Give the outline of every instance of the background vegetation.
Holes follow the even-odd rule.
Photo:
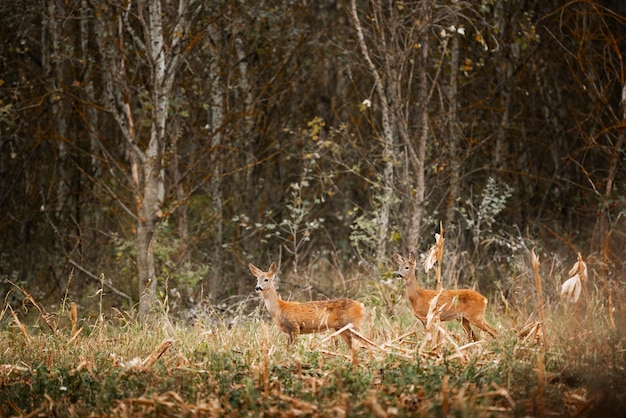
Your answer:
[[[605,383],[623,379],[624,267],[626,248],[624,217],[626,89],[624,66],[626,8],[621,1],[508,0],[384,2],[376,1],[175,1],[25,0],[19,7],[0,1],[0,292],[3,298],[3,393],[22,411],[46,408],[72,403],[101,411],[138,405],[119,401],[155,394],[151,406],[219,402],[219,410],[296,407],[288,400],[259,401],[278,385],[287,397],[305,388],[332,407],[372,411],[368,388],[380,389],[386,377],[410,392],[388,393],[375,401],[408,414],[411,402],[430,399],[425,408],[442,408],[443,378],[464,411],[481,395],[486,406],[528,411],[539,388],[512,389],[524,370],[541,370],[538,354],[546,346],[545,363],[547,390],[562,391],[546,409],[569,412],[565,396],[579,396],[585,409],[611,389],[595,390],[593,375],[602,369]],[[391,252],[425,254],[441,222],[447,239],[441,280],[446,288],[474,287],[490,298],[491,320],[504,330],[502,336],[466,356],[453,374],[443,347],[433,349],[436,360],[419,347],[420,327],[406,358],[382,351],[370,360],[387,375],[371,367],[349,372],[342,359],[319,355],[317,337],[302,342],[297,355],[277,348],[273,326],[265,334],[256,320],[260,315],[247,262],[266,268],[272,260],[280,263],[281,297],[298,300],[344,296],[356,297],[374,311],[370,333],[381,344],[415,328],[398,283],[392,280]],[[579,252],[589,268],[581,308],[566,311],[558,292]],[[170,359],[146,370],[123,365],[137,357],[143,359],[164,339],[174,338]],[[518,334],[538,319],[540,308],[546,309],[547,340],[538,344]],[[66,341],[70,302],[75,302],[85,330],[71,343]],[[401,381],[400,370],[437,375],[438,388]],[[542,301],[538,301],[530,260],[533,247],[541,259]],[[48,387],[76,379],[82,394],[73,399]],[[324,386],[360,396],[355,404],[318,393]],[[170,382],[211,382],[185,394]],[[149,333],[145,324],[172,320],[171,330]],[[145,372],[173,391],[147,390]],[[26,403],[15,403],[25,387],[42,389]],[[295,371],[307,376],[290,387],[279,377]],[[202,380],[221,366],[229,363],[226,379]],[[48,319],[62,324],[52,331],[35,330]],[[420,285],[434,287],[434,276],[419,272]],[[265,363],[276,381],[263,384]],[[101,388],[118,389],[108,400]],[[302,371],[299,367],[317,362],[319,368]],[[504,388],[515,402],[502,401]],[[117,360],[108,355],[123,346]],[[186,327],[196,327],[186,340]],[[147,344],[132,346],[139,337]]]
[[[569,259],[580,252],[605,275],[624,270],[624,68],[624,20],[621,2],[478,1],[370,3],[318,2],[106,2],[26,1],[20,9],[2,3],[2,41],[0,197],[1,217],[0,271],[5,294],[11,287],[6,280],[25,286],[39,301],[57,303],[67,290],[87,308],[102,276],[109,289],[117,291],[112,306],[132,308],[146,289],[162,293],[166,278],[181,296],[178,305],[217,304],[234,297],[247,297],[251,286],[245,264],[278,261],[287,281],[311,287],[313,277],[328,277],[333,287],[314,279],[318,291],[328,295],[346,292],[341,275],[359,269],[375,280],[386,271],[390,251],[426,250],[441,220],[458,257],[448,284],[477,285],[486,292],[509,287],[518,270],[515,260],[533,245]]]

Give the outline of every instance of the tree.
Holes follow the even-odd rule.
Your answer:
[[[426,146],[429,134],[428,115],[431,91],[429,80],[429,41],[432,24],[432,3],[428,0],[420,1],[418,9],[406,8],[393,4],[389,7],[381,2],[373,1],[370,20],[373,26],[366,38],[356,5],[356,0],[351,0],[351,13],[359,47],[369,73],[374,80],[374,86],[380,105],[382,132],[382,160],[381,189],[377,259],[380,263],[387,256],[386,245],[389,238],[391,208],[393,204],[393,192],[396,186],[393,169],[405,160],[397,150],[399,145],[406,150],[408,165],[405,177],[401,179],[408,213],[403,222],[408,231],[404,242],[410,251],[415,251],[419,242],[425,191],[425,162]],[[417,81],[414,85],[413,74],[417,75]],[[415,115],[417,124],[410,123]],[[376,49],[374,54],[369,49]]]
[[[129,178],[135,201],[137,268],[140,300],[139,305],[139,317],[143,322],[147,319],[156,300],[157,280],[154,257],[155,235],[157,224],[162,217],[165,195],[165,150],[172,139],[167,129],[169,102],[172,98],[175,80],[186,49],[190,44],[190,24],[199,9],[193,9],[196,0],[179,0],[176,9],[163,13],[161,0],[149,0],[145,3],[125,3],[99,4],[98,23],[96,36],[103,60],[102,67],[108,109],[115,119],[124,139],[129,155]],[[134,64],[146,68],[147,75],[143,86],[134,86],[130,84],[133,79],[127,64],[133,62],[126,48],[131,45],[138,59]],[[148,139],[141,137],[136,120],[136,113],[143,115],[140,123],[149,125]],[[164,20],[165,16],[171,16],[170,20]],[[135,100],[138,93],[141,100]]]

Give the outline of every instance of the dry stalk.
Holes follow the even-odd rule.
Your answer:
[[[41,407],[30,413],[32,414],[28,414],[16,405],[13,401],[9,400],[8,404],[16,413],[17,411],[17,415],[21,417],[25,417],[36,416],[43,411],[43,408]]]
[[[429,309],[425,326],[425,335],[419,350],[423,351],[426,345],[431,341],[434,345],[438,345],[440,337],[439,329],[441,329],[440,324],[440,315],[446,305],[445,302],[442,306],[437,306],[438,300],[444,289],[439,289],[437,294],[429,303]],[[432,331],[433,327],[435,331]]]
[[[91,362],[87,360],[83,359],[82,359],[78,365],[73,369],[70,372],[70,374],[75,374],[79,372],[84,369],[86,369],[89,373],[93,373],[93,366]]]
[[[164,353],[170,348],[174,341],[173,339],[166,339],[160,343],[147,358],[143,360],[142,365],[145,370],[149,370]]]
[[[322,343],[324,343],[333,338],[337,336],[350,329],[350,331],[353,327],[353,325],[352,323],[348,323],[340,329],[329,335],[325,337],[322,341]]]
[[[25,326],[23,325],[10,305],[6,305],[8,306],[10,310],[14,320],[24,337],[26,341],[30,344],[32,341],[30,336]]]
[[[318,406],[312,403],[280,393],[279,392],[278,398],[286,402],[290,403],[292,407],[292,411],[298,410],[302,414],[313,414],[318,411]]]
[[[396,342],[404,340],[405,338],[414,334],[416,334],[416,331],[414,330],[401,335],[400,336],[395,338],[390,341],[384,343],[383,346],[383,347],[387,346],[391,346]]]
[[[437,267],[436,273],[437,283],[437,290],[441,290],[442,286],[441,276],[442,264],[441,262],[442,260],[443,251],[445,239],[444,236],[444,230],[441,220],[440,222],[440,234],[438,238],[436,236],[436,245],[437,251],[436,249]]]
[[[79,330],[75,332],[68,342],[68,345],[71,345],[74,341],[78,339],[79,336],[83,330],[82,326]]]
[[[444,236],[444,229],[440,221],[440,233],[435,233],[435,244],[430,248],[426,257],[423,263],[424,268],[427,273],[436,263],[437,265],[436,273],[437,285],[437,291],[441,290],[442,286],[441,281],[441,262],[442,258],[445,239]]]
[[[542,282],[541,277],[539,273],[539,261],[534,248],[531,251],[531,259],[537,294],[539,309],[541,327],[543,344],[546,348],[547,346],[545,320],[544,307],[542,289]]]
[[[5,297],[5,302],[4,308],[0,311],[0,322],[3,319],[6,312],[9,308],[9,306],[7,302],[6,301],[7,300],[10,293],[10,290],[8,291]]]
[[[8,280],[9,283],[16,288],[23,294],[25,298],[25,302],[27,301],[31,303],[39,312],[42,318],[51,330],[53,334],[56,334],[57,325],[54,319],[53,315],[47,313],[44,308],[40,306],[30,294],[23,288],[12,282]]]
[[[540,348],[537,352],[537,390],[534,399],[535,412],[536,416],[541,418],[545,416],[544,404],[546,380],[545,375],[545,351]]]
[[[0,374],[6,374],[6,376],[8,376],[15,371],[22,372],[28,372],[32,370],[28,367],[10,364],[3,364],[1,365],[0,366]]]
[[[578,252],[578,259],[568,273],[569,279],[564,282],[561,287],[561,296],[566,298],[566,302],[576,305],[582,293],[584,301],[588,300],[586,293],[587,271],[587,264],[582,260],[582,255]],[[574,308],[574,312],[572,319],[575,324],[573,327],[573,336],[577,337],[579,318],[579,309]],[[566,310],[568,306],[566,303],[565,308]]]
[[[509,405],[510,409],[514,409],[516,405],[515,401],[513,399],[507,390],[499,386],[495,383],[492,383],[491,386],[494,390],[476,396],[476,398],[486,397],[499,396],[505,398]]]
[[[344,326],[338,330],[331,334],[325,337],[321,342],[324,343],[333,338],[343,333],[344,332],[348,332],[362,342],[367,346],[372,347],[379,349],[383,351],[388,351],[383,348],[379,346],[359,332],[354,329],[354,325],[351,323],[349,323]]]
[[[70,317],[72,329],[71,334],[72,337],[76,334],[77,330],[77,307],[76,303],[72,302],[71,301],[70,310]]]
[[[376,418],[384,418],[388,417],[388,414],[378,402],[376,396],[376,390],[370,390],[367,397],[364,402],[364,404]]]
[[[319,349],[318,352],[329,356],[341,358],[347,360],[351,360],[352,358],[353,357],[343,354],[324,349]]]
[[[258,369],[258,375],[259,387],[263,387],[263,396],[268,398],[270,390],[269,366],[270,362],[270,357],[272,354],[274,346],[269,347],[268,343],[269,339],[268,328],[265,322],[261,322],[261,328],[263,333],[263,337],[260,342],[261,363]]]
[[[439,331],[438,329],[439,334],[444,336],[447,341],[454,347],[455,353],[446,358],[450,360],[458,358],[464,363],[467,363],[467,359],[461,348],[454,340],[448,332],[442,327],[438,325]],[[470,347],[475,344],[470,344],[463,347]]]
[[[541,322],[534,322],[524,329],[517,334],[518,338],[524,337],[523,342],[525,345],[531,341],[535,341],[536,344],[540,344],[542,342],[541,331]]]
[[[612,299],[612,295],[613,294],[609,293],[608,303],[609,323],[609,324],[611,331],[614,331],[616,326],[615,325],[614,312],[615,308],[614,308]]]
[[[61,306],[62,309],[61,314],[62,315],[64,314],[67,300],[68,299],[69,289],[71,282],[74,276],[74,268],[72,265],[72,267],[69,274],[64,296]]]
[[[442,407],[442,416],[446,417],[448,416],[450,404],[448,395],[449,389],[449,381],[450,377],[449,375],[445,375],[442,380],[441,392],[442,402],[441,409]]]
[[[78,327],[78,322],[77,307],[76,303],[72,302],[71,301],[70,310],[70,317],[72,329],[71,334],[71,338],[70,342],[74,340],[82,330],[82,326],[79,330]]]
[[[221,416],[222,409],[219,401],[211,400],[195,405],[187,403],[180,395],[173,391],[169,391],[162,394],[149,397],[142,396],[138,398],[126,399],[120,401],[114,410],[114,415],[125,416],[151,415],[176,416],[201,416],[216,417]]]

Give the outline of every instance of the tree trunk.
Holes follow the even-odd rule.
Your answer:
[[[219,48],[215,47],[209,63],[210,99],[210,104],[208,118],[210,131],[212,136],[211,147],[214,151],[212,161],[212,170],[209,188],[216,220],[214,231],[214,253],[211,262],[212,272],[211,276],[218,278],[222,276],[222,262],[223,224],[222,215],[223,211],[222,192],[222,165],[218,157],[218,150],[222,143],[222,131],[224,123],[224,92],[220,76],[219,53]],[[209,44],[217,46],[221,45],[222,40],[220,32],[214,26],[209,26],[208,31],[210,37]],[[213,287],[213,282],[209,276],[207,286],[210,299],[216,296]]]
[[[448,196],[446,201],[445,224],[447,227],[454,222],[456,205],[460,195],[460,173],[461,163],[459,154],[460,150],[462,132],[459,128],[458,111],[458,83],[459,61],[459,38],[457,33],[451,33],[450,62],[450,72],[448,92],[448,125],[449,139],[448,143],[449,147],[447,154],[449,163],[449,181]],[[457,26],[456,13],[454,16],[453,25]]]
[[[496,141],[494,153],[494,168],[498,171],[502,170],[507,162],[509,154],[509,146],[507,132],[509,121],[511,97],[511,92],[507,85],[508,81],[512,74],[513,64],[508,58],[502,57],[502,64],[497,66],[496,76],[497,86],[505,86],[501,88],[500,99],[500,105],[501,119],[496,134]],[[504,34],[507,29],[505,15],[503,2],[497,2],[495,9],[495,13],[497,20],[497,28],[499,33]]]
[[[419,58],[418,75],[419,84],[417,94],[417,103],[419,104],[418,123],[418,131],[416,147],[416,169],[415,176],[416,182],[415,197],[413,201],[411,223],[408,238],[408,243],[409,249],[415,251],[419,246],[420,230],[423,213],[423,208],[425,196],[425,178],[424,165],[426,148],[429,132],[429,117],[428,113],[429,103],[428,63],[429,55],[429,36],[432,24],[432,0],[421,0],[420,7],[422,20],[420,30],[420,37],[421,41]]]
[[[139,320],[143,323],[148,322],[151,315],[152,308],[156,299],[156,286],[157,286],[155,265],[154,260],[154,231],[155,225],[153,221],[149,223],[144,221],[138,223],[136,238],[137,264],[140,300],[139,307]]]
[[[239,135],[244,144],[252,142],[253,137],[254,115],[254,99],[250,81],[249,70],[243,43],[239,33],[237,33],[234,42],[235,49],[238,60],[238,66],[240,78],[240,90],[243,97],[242,111],[243,113],[243,122],[241,132]],[[243,193],[243,199],[247,199],[243,203],[246,211],[251,213],[250,200],[253,195],[254,182],[253,181],[253,168],[256,161],[256,156],[253,151],[246,154],[246,166],[244,170]]]
[[[42,33],[49,35],[47,42],[43,42],[45,46],[43,58],[44,73],[50,75],[51,104],[52,114],[56,124],[55,143],[57,148],[56,169],[56,203],[54,207],[54,227],[58,237],[55,241],[56,252],[64,252],[62,239],[65,235],[65,225],[68,214],[68,201],[70,196],[69,177],[66,166],[68,157],[67,133],[68,116],[65,111],[64,100],[62,100],[64,76],[63,60],[65,55],[61,48],[62,44],[57,21],[57,17],[64,14],[57,9],[56,0],[50,0],[48,4],[46,19],[46,29]]]
[[[157,299],[157,279],[154,255],[157,225],[163,216],[162,210],[165,196],[165,177],[163,157],[167,144],[166,125],[168,118],[168,104],[172,94],[173,84],[184,49],[180,45],[188,29],[187,14],[192,1],[180,0],[171,42],[165,43],[163,23],[164,14],[159,0],[149,0],[143,10],[144,4],[135,5],[128,3],[122,13],[107,17],[100,13],[99,24],[96,28],[95,37],[103,59],[105,96],[107,104],[122,133],[129,151],[130,175],[135,200],[137,228],[135,240],[136,248],[139,301],[139,321],[144,322],[149,320]],[[125,35],[131,37],[134,45],[144,53],[141,58],[145,60],[151,74],[145,88],[149,93],[150,111],[150,136],[147,146],[142,150],[135,128],[132,90],[129,79],[126,75]],[[129,18],[136,18],[140,22],[141,32],[135,30]],[[148,21],[144,21],[144,13],[147,9]],[[130,10],[134,6],[139,7],[138,11]],[[110,39],[117,39],[111,44]]]
[[[351,0],[351,11],[354,24],[360,49],[375,83],[375,88],[380,100],[382,118],[383,136],[381,139],[382,155],[384,167],[381,179],[381,191],[379,195],[379,200],[378,234],[376,260],[378,266],[385,260],[390,227],[389,222],[391,210],[394,180],[393,164],[394,162],[394,145],[396,142],[396,136],[394,126],[394,113],[387,93],[386,86],[380,76],[378,70],[372,60],[365,39],[356,7],[356,0]],[[387,74],[387,78],[394,76]]]

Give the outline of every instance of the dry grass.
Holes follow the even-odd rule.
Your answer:
[[[563,300],[547,302],[541,319],[536,298],[523,304],[525,308],[505,313],[493,302],[487,320],[501,331],[498,337],[468,344],[460,324],[448,323],[441,327],[439,339],[424,341],[424,329],[412,316],[404,299],[389,307],[387,292],[402,292],[401,283],[385,286],[373,283],[361,299],[371,311],[363,333],[377,345],[364,344],[360,352],[360,366],[352,367],[348,350],[323,333],[301,336],[295,346],[287,350],[284,336],[262,311],[241,310],[239,317],[227,321],[217,317],[187,325],[174,325],[163,315],[158,327],[146,328],[131,321],[128,315],[117,312],[106,319],[82,320],[75,304],[53,316],[38,308],[41,321],[22,319],[6,305],[1,317],[0,348],[0,416],[58,415],[63,416],[226,416],[230,415],[313,416],[616,416],[626,405],[623,387],[626,382],[626,323],[621,306],[614,307],[604,292],[594,290],[574,305]],[[543,279],[544,285],[556,280]],[[621,300],[615,293],[610,300]],[[533,286],[532,274],[527,281]]]

